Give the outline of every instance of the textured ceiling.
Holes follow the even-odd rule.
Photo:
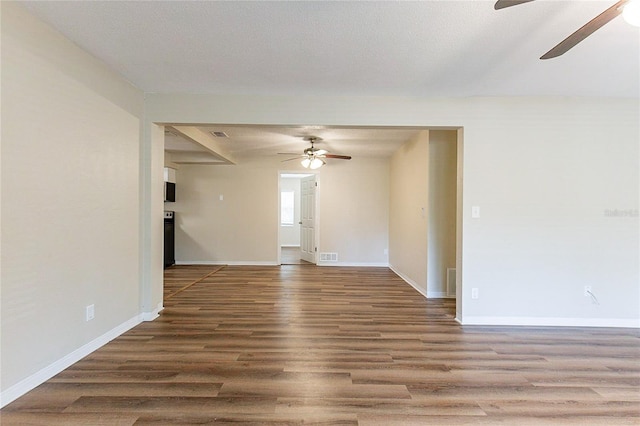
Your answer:
[[[20,3],[146,92],[223,94],[403,96],[440,97],[504,96],[604,96],[638,98],[640,89],[640,30],[617,18],[560,58],[544,61],[537,58],[616,1],[576,1],[540,0],[495,12],[493,1],[463,1],[374,2],[364,1],[261,1],[253,2],[231,1],[26,1]],[[217,129],[229,132],[230,139],[218,142],[237,157],[301,151],[305,146],[300,137],[312,133],[325,139],[323,148],[345,155],[387,156],[413,132],[375,129],[317,129],[252,127]],[[167,141],[170,151],[189,151],[184,158],[207,157],[207,153],[170,136]]]
[[[159,93],[283,94],[453,96],[551,95],[639,97],[640,32],[619,17],[562,57],[546,61],[538,60],[541,55],[616,1],[569,1],[541,0],[498,11],[493,10],[493,1],[470,1],[375,2],[361,1],[239,2],[193,1],[70,1],[21,2],[32,12],[58,29],[69,38],[104,61],[144,91]]]

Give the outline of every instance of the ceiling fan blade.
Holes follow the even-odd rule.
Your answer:
[[[587,23],[565,39],[541,57],[543,60],[557,57],[565,53],[599,29],[622,13],[622,6],[628,2],[628,0],[621,0]]]
[[[342,159],[349,160],[353,157],[344,155],[329,154],[325,154],[324,156],[325,158]]]
[[[324,155],[328,153],[328,151],[323,149],[318,149],[320,150],[314,151],[315,156],[316,155]]]
[[[533,1],[534,0],[499,0],[495,3],[494,8],[495,10],[499,10],[505,8]]]
[[[277,153],[277,155],[291,155],[295,156],[298,155],[298,156],[301,154],[297,153]]]
[[[285,162],[289,161],[298,160],[302,157],[298,156],[297,157],[289,158],[290,159],[281,160],[281,162]]]

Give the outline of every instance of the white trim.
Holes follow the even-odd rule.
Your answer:
[[[503,317],[465,316],[462,325],[494,325],[517,326],[543,326],[566,327],[604,327],[627,328],[640,328],[640,319],[602,318],[567,318],[545,317]]]
[[[140,314],[140,320],[145,322],[149,321],[153,321],[155,319],[159,317],[159,314],[164,308],[161,301],[154,310],[150,312],[144,312]]]
[[[421,289],[418,286],[416,282],[394,269],[393,265],[389,265],[389,267],[393,272],[410,285],[423,296],[423,297],[428,298],[427,294]]]
[[[279,247],[284,248],[300,248],[300,245],[299,244],[297,245],[284,244]]]
[[[427,298],[435,298],[442,299],[451,298],[455,299],[455,296],[451,296],[446,292],[427,291]]]
[[[317,262],[317,266],[324,266],[328,267],[332,266],[349,267],[389,267],[388,263],[383,263],[351,262],[330,262],[325,261],[321,262]]]
[[[10,403],[46,381],[104,345],[142,322],[142,315],[137,315],[118,326],[77,349],[46,367],[42,369],[5,390],[0,393],[0,408]]]
[[[280,264],[275,261],[205,261],[200,260],[196,261],[176,261],[175,264],[178,265],[221,265],[244,266],[279,266]]]
[[[280,266],[280,263],[272,261],[176,261],[175,265],[221,265],[244,266]],[[319,262],[316,266],[333,266],[356,267],[389,267],[389,263],[347,262]]]

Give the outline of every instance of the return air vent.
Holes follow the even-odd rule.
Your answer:
[[[225,132],[221,131],[212,131],[210,132],[214,137],[223,138],[228,138],[228,136]]]
[[[447,293],[447,297],[455,297],[456,295],[456,269],[454,268],[447,268],[446,275]]]
[[[338,254],[336,253],[320,253],[320,261],[323,262],[337,262],[338,260]]]

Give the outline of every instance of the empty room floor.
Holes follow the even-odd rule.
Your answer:
[[[281,265],[293,265],[297,264],[302,265],[314,265],[311,263],[301,259],[301,252],[300,247],[281,247]]]
[[[426,300],[387,268],[351,268],[302,266],[260,267],[235,267],[210,268],[173,267],[165,273],[173,285],[160,318],[137,326],[1,410],[1,425],[29,424],[66,425],[271,424],[392,425],[597,425],[640,424],[640,331],[623,329],[462,327],[454,319],[454,300]]]

